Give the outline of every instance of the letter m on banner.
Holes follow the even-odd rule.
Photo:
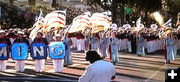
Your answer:
[[[49,51],[51,60],[52,59],[64,59],[65,55],[65,44],[62,42],[51,42],[49,45]]]
[[[47,57],[47,46],[43,43],[33,43],[31,46],[31,57],[34,59],[46,59]]]
[[[7,44],[0,44],[0,60],[7,60],[9,58],[9,54],[8,51],[9,53],[8,48]]]
[[[12,48],[12,59],[17,60],[26,60],[28,57],[28,47],[26,43],[15,43],[13,44],[11,50]]]

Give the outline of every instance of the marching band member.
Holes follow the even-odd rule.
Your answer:
[[[85,38],[83,33],[81,33],[80,42],[81,47],[81,51],[84,51],[85,48],[84,47],[85,44],[84,43]]]
[[[89,31],[91,30],[87,29],[86,28],[85,32],[84,36],[85,34],[84,47],[85,51],[90,50],[90,46],[89,48],[90,42],[90,38],[89,34],[90,36]]]
[[[76,40],[77,44],[77,51],[82,51],[83,50],[82,43],[81,45],[82,41],[83,34],[82,36],[81,32],[77,32],[79,33],[76,33],[76,37],[77,41]]]
[[[143,36],[142,37],[142,33],[138,33],[137,36],[137,52],[138,56],[146,55],[145,54],[145,40]]]
[[[136,54],[137,46],[136,42],[137,43],[136,41],[137,39],[136,40],[136,36],[135,32],[132,32],[131,39],[131,46],[132,54]]]
[[[53,65],[55,72],[61,72],[63,70],[64,66],[64,59],[53,59],[52,62],[53,60]],[[56,34],[55,38],[55,42],[62,42],[60,34]]]
[[[125,40],[125,35],[124,30],[123,32],[117,35],[118,38],[119,36],[119,41],[120,45],[119,46],[119,50],[125,50],[125,45],[126,47]]]
[[[9,48],[11,45],[11,43],[9,39],[5,37],[5,31],[1,30],[0,31],[0,43],[7,44]],[[4,60],[0,60],[0,71],[4,71],[6,68],[7,60],[9,59],[2,59]],[[2,52],[1,55],[3,54]]]
[[[13,43],[26,43],[29,47],[29,41],[23,37],[24,33],[22,31],[18,31],[18,36],[14,41]],[[24,71],[25,61],[27,60],[16,60],[16,71],[19,72],[23,72]]]
[[[165,63],[170,63],[170,61],[175,60],[175,54],[173,48],[175,44],[175,39],[173,39],[171,32],[171,31],[168,32],[167,30],[167,38],[164,39],[164,41],[166,48],[166,52],[164,52],[168,54],[166,54],[167,56]]]
[[[11,43],[13,43],[13,42],[17,36],[15,35],[13,29],[10,29],[9,32],[10,33],[6,36],[10,39]]]
[[[91,46],[92,50],[98,51],[97,50],[99,46],[99,40],[98,36],[99,38],[98,34],[94,34],[96,33],[92,34],[91,39]]]
[[[45,59],[37,59],[35,60],[36,72],[43,72],[44,71]],[[42,32],[39,31],[37,34],[36,38],[35,38],[31,44],[36,43],[45,43],[43,44],[48,45],[48,43],[47,39],[42,37],[43,36]]]
[[[75,37],[75,33],[71,34],[72,36],[72,43],[73,43],[72,47],[73,49],[77,49],[77,38]]]
[[[111,61],[114,65],[119,62],[119,61],[118,54],[119,56],[118,49],[119,43],[117,38],[116,37],[116,33],[114,32],[112,32],[110,40],[111,51],[111,55],[110,58],[111,56]]]
[[[116,35],[117,38],[119,42],[118,50],[120,51],[122,49],[121,46],[121,40],[122,36],[121,33],[122,35],[122,30],[120,29],[118,29],[118,31]]]
[[[172,34],[172,39],[176,41],[175,42],[173,45],[173,52],[176,59],[177,53],[177,49],[178,51],[177,44],[178,46],[178,41],[177,37],[175,33]]]
[[[131,35],[132,35],[130,31],[128,31],[127,38],[128,40],[127,44],[128,48],[128,52],[132,52],[131,41]]]
[[[68,33],[66,33],[65,36],[64,41],[63,41],[65,44],[67,48],[66,53],[65,51],[66,54],[64,60],[64,66],[72,65],[72,58],[70,46],[72,45],[72,41],[69,37]]]
[[[88,34],[87,36],[86,34],[84,43],[85,51],[89,50],[89,46],[90,38]]]
[[[177,54],[180,54],[180,28],[179,29],[177,34],[177,38],[178,38],[178,53]],[[180,27],[180,26],[179,26]]]
[[[104,32],[100,34],[100,44],[99,48],[100,46],[100,51],[102,55],[102,59],[103,58],[107,57],[106,52],[108,42],[107,44],[108,40],[108,38],[106,38],[105,33],[106,32]]]

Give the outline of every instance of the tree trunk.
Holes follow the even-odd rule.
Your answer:
[[[10,1],[10,5],[13,5],[14,0],[8,0]]]
[[[124,13],[125,15],[124,10],[124,6],[122,6],[120,7],[120,11],[121,15],[120,13],[121,20],[121,24],[120,25],[122,26],[124,22],[124,17],[125,19],[124,15],[125,17]]]
[[[112,0],[112,23],[117,23],[117,19],[116,16],[117,18],[116,13],[116,4],[114,0]]]
[[[148,24],[148,19],[147,15],[148,13],[147,12],[149,11],[145,10],[145,24],[146,28]]]

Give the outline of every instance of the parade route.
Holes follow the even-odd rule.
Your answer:
[[[180,57],[178,56],[176,60],[177,61],[173,61],[172,64],[164,64],[164,62],[163,55],[148,55],[140,57],[134,54],[124,53],[125,52],[120,52],[120,62],[116,64],[116,71],[117,75],[114,81],[121,82],[164,82],[165,78],[165,68],[168,67],[180,67]],[[74,52],[72,53],[73,59],[73,65],[63,68],[65,69],[60,73],[55,73],[53,69],[52,60],[48,58],[46,61],[45,67],[45,71],[41,73],[36,73],[35,70],[35,65],[34,67],[35,62],[29,57],[27,61],[26,60],[25,71],[21,73],[14,70],[15,68],[15,61],[11,59],[8,60],[7,69],[6,68],[5,72],[0,72],[0,80],[3,81],[27,81],[25,82],[34,81],[49,81],[47,82],[54,81],[62,81],[77,82],[79,77],[83,74],[86,67],[89,63],[83,58],[85,57],[84,53],[80,53]],[[108,58],[104,59],[107,60],[108,60]]]

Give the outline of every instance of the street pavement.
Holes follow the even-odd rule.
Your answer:
[[[15,61],[11,59],[8,60],[7,66],[7,70],[4,71],[6,72],[0,72],[0,81],[8,82],[12,82],[16,81],[21,82],[34,82],[38,81],[49,82],[55,81],[62,82],[77,82],[79,77],[83,74],[86,68],[89,64],[86,60],[85,62],[85,54],[82,52],[78,52],[74,51],[72,52],[73,60],[73,65],[63,68],[65,69],[60,73],[55,73],[53,68],[52,61],[50,58],[47,59],[45,65],[45,71],[41,73],[39,73],[35,72],[35,63],[30,56],[26,62],[25,69],[25,71],[23,72],[16,72],[15,69]],[[115,79],[111,82],[164,82],[165,80],[165,68],[168,67],[180,67],[180,58],[178,55],[177,59],[170,64],[164,64],[164,59],[163,55],[158,54],[154,55],[148,55],[140,57],[139,57],[135,54],[120,52],[119,59],[120,57],[120,62],[116,64],[116,71],[117,75]],[[108,57],[104,60],[108,61]]]

